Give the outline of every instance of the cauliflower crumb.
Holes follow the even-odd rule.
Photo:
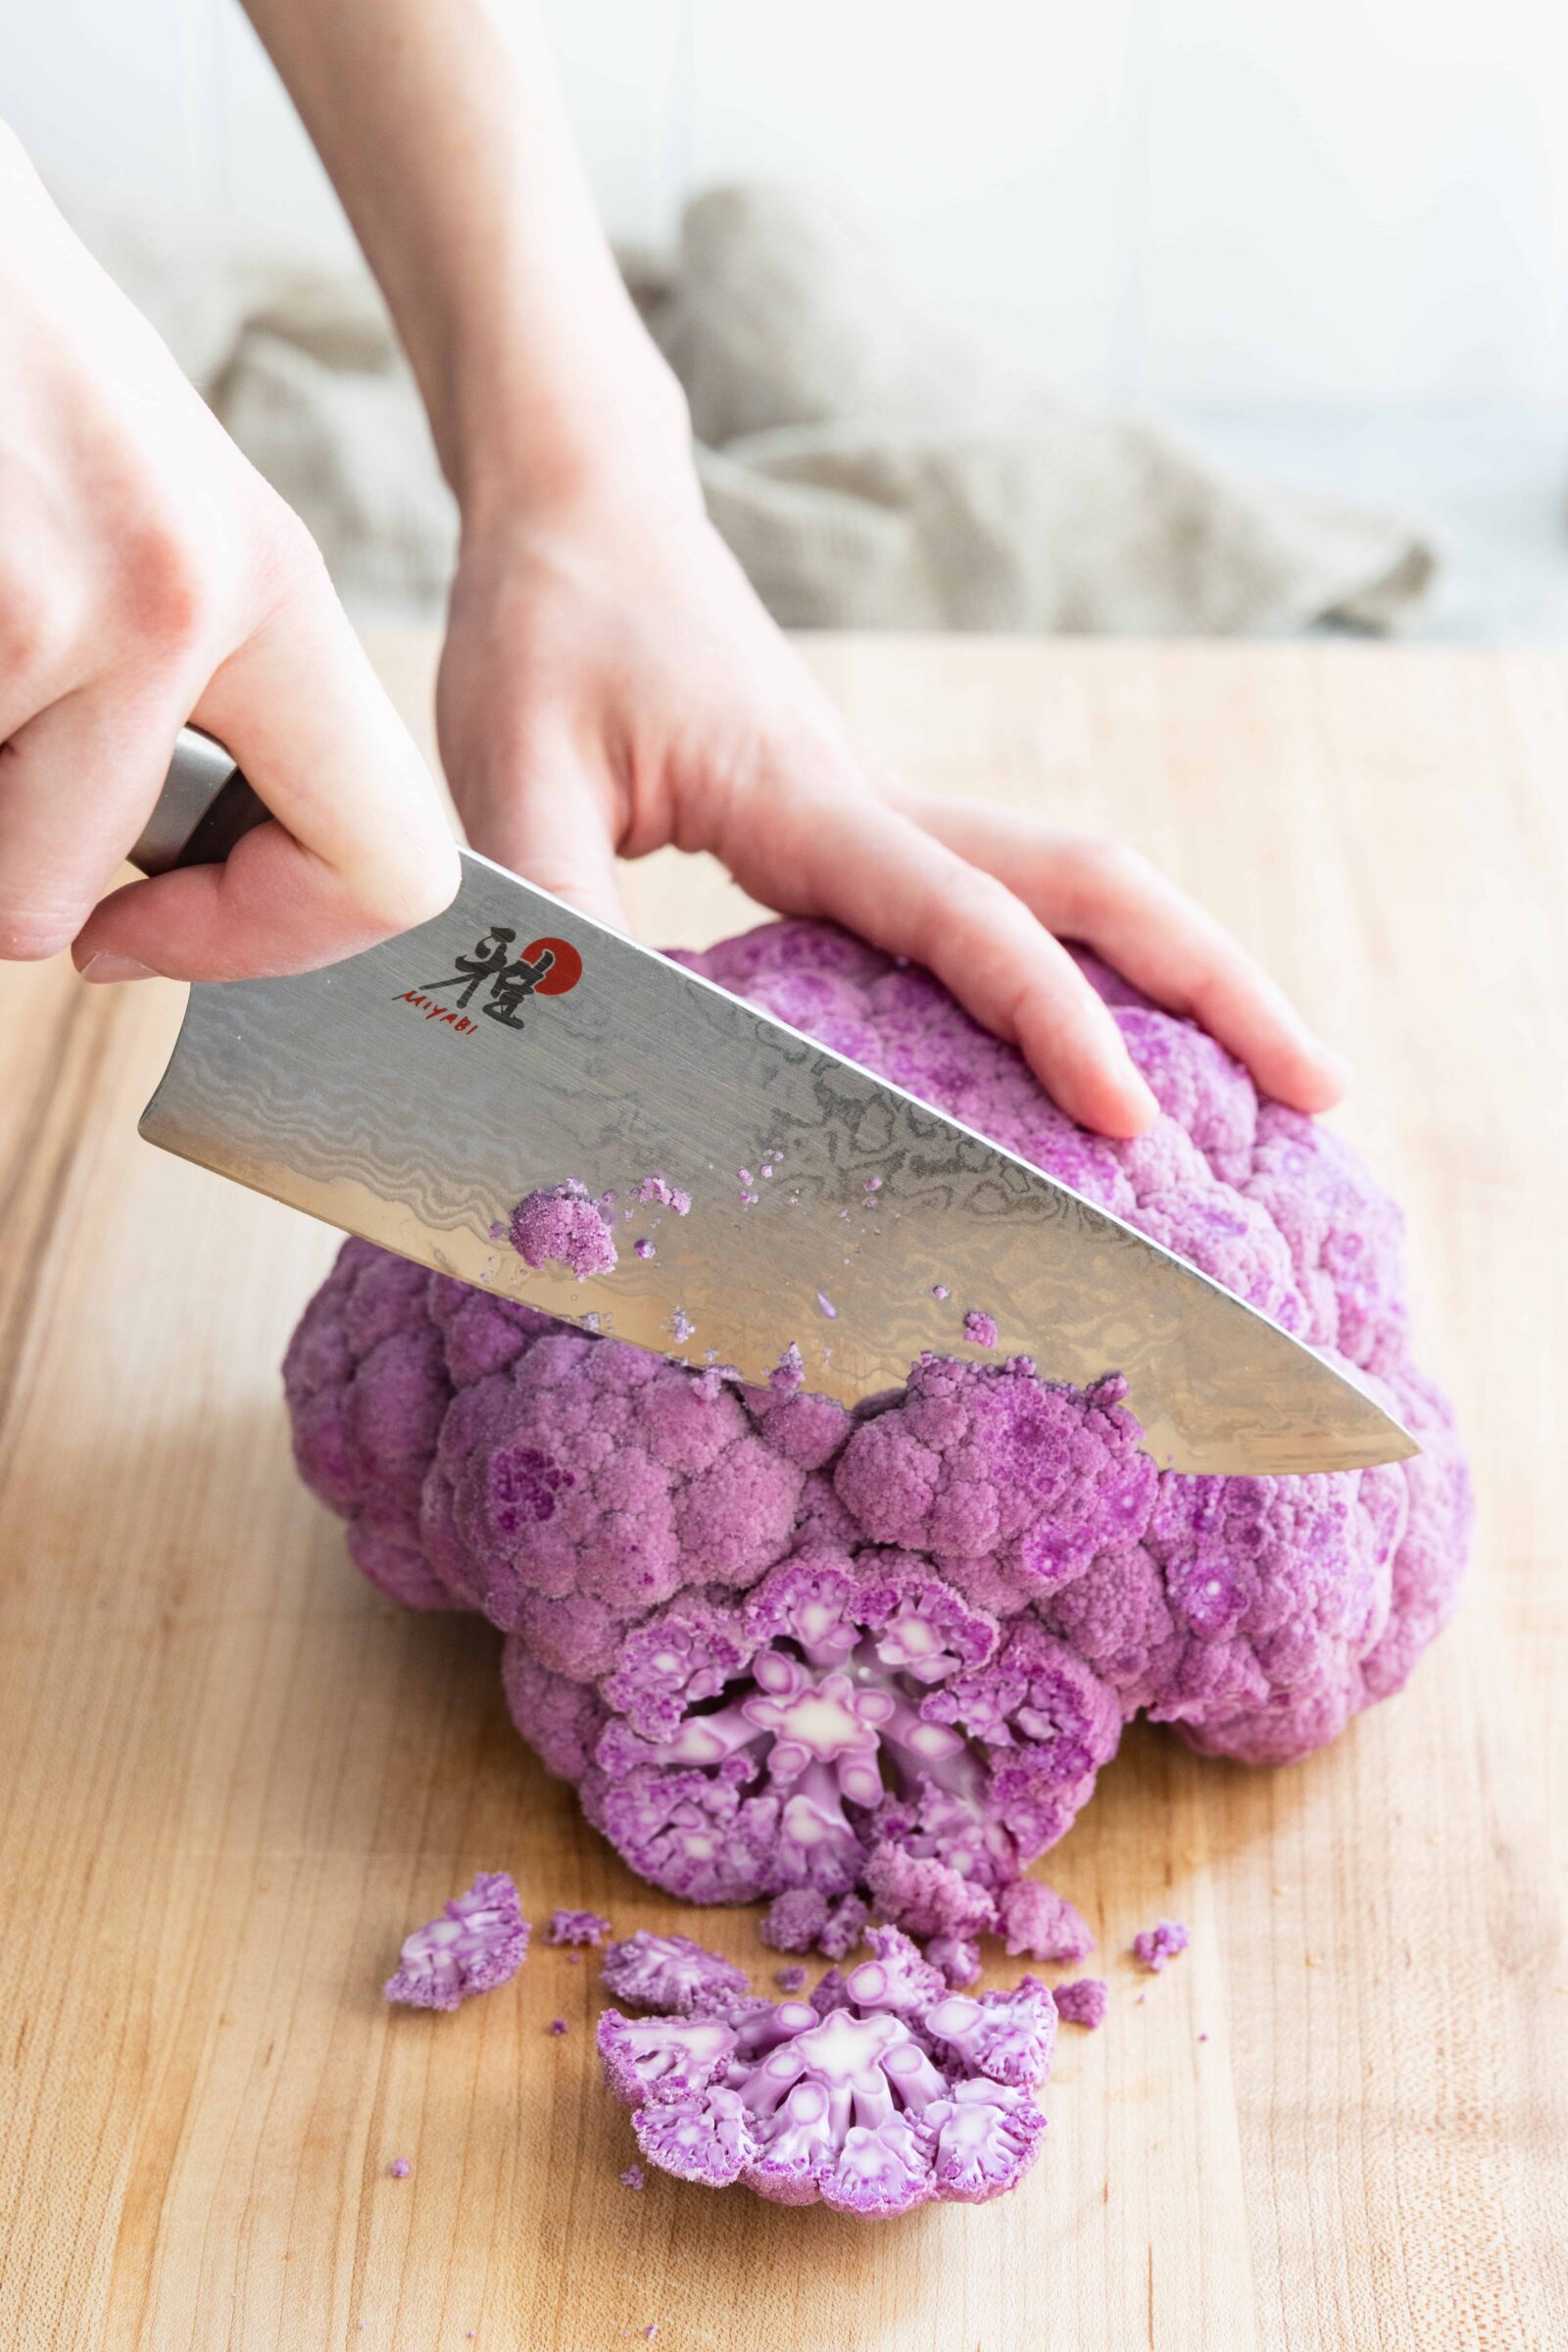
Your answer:
[[[1053,1998],[1060,2021],[1094,2031],[1102,2024],[1108,2008],[1108,1988],[1104,1981],[1094,1978],[1085,1978],[1054,1987]]]
[[[798,1992],[806,1986],[808,1973],[804,1965],[797,1963],[778,1969],[774,1975],[774,1982],[781,1990],[788,1993]]]
[[[969,1344],[982,1348],[995,1348],[999,1344],[998,1326],[993,1316],[982,1310],[970,1308],[965,1314],[963,1324],[963,1336]]]
[[[548,1928],[548,1939],[553,1944],[598,1946],[612,1931],[612,1922],[591,1911],[558,1908],[552,1915]]]
[[[558,2017],[552,2020],[547,2030],[550,2034],[558,2037],[566,2034],[569,2029],[566,2021]]]
[[[400,2157],[391,2162],[389,2169],[390,2177],[400,2180],[408,2178],[412,2169],[408,2159]]]
[[[645,2187],[646,2180],[644,2169],[641,2165],[634,2163],[621,2172],[619,2178],[621,2185],[629,2189],[640,2190]]]
[[[511,1245],[532,1269],[561,1264],[580,1281],[614,1270],[618,1260],[614,1241],[603,1208],[589,1198],[584,1187],[574,1179],[564,1184],[536,1190],[515,1205],[510,1219]]]
[[[635,1198],[642,1205],[657,1204],[668,1207],[677,1215],[684,1217],[691,1208],[691,1197],[686,1191],[669,1186],[662,1175],[644,1176],[636,1190]]]
[[[1190,1932],[1184,1924],[1161,1920],[1153,1930],[1142,1932],[1135,1936],[1132,1947],[1133,1954],[1141,1964],[1153,1973],[1160,1972],[1168,1960],[1186,1950],[1190,1942]]]

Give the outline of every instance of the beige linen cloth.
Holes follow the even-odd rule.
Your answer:
[[[892,287],[886,260],[866,233],[823,202],[779,188],[715,188],[689,204],[672,263],[622,262],[644,318],[686,387],[709,510],[774,615],[800,626],[1170,634],[1282,633],[1327,619],[1369,630],[1394,627],[1431,580],[1436,559],[1417,527],[1399,515],[1239,479],[1160,422],[1069,405],[1037,379],[928,321]],[[163,332],[242,447],[306,519],[346,596],[431,607],[446,589],[456,542],[455,520],[412,381],[370,282],[211,254],[189,240],[131,239],[121,224],[82,221],[88,240]]]

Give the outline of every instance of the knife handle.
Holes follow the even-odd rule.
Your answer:
[[[161,794],[139,838],[128,853],[128,861],[149,878],[189,865],[222,862],[243,835],[270,819],[270,813],[229,754],[212,738],[188,726],[180,731]]]

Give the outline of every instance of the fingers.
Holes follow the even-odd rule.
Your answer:
[[[191,868],[125,888],[105,901],[86,921],[73,950],[79,968],[114,977],[122,958],[183,980],[222,980],[308,968],[337,959],[434,917],[451,901],[461,876],[455,845],[431,778],[323,578],[298,584],[215,672],[191,714],[231,752],[276,821],[244,838],[222,866]]]
[[[1304,1112],[1324,1111],[1341,1099],[1348,1080],[1348,1068],[1309,1029],[1277,984],[1217,921],[1136,854],[1116,845],[1029,827],[1007,811],[947,801],[912,804],[911,813],[946,846],[1005,879],[1045,925],[1093,949],[1161,1006],[1192,1016],[1247,1064],[1263,1092]]]
[[[245,462],[156,336],[74,239],[25,170],[0,145],[0,952],[48,954],[75,932],[76,960],[104,977],[132,963],[186,977],[222,978],[318,963],[435,915],[457,890],[459,861],[430,778],[361,651],[304,528]],[[178,727],[192,714],[233,752],[277,822],[249,837],[226,874],[176,875],[133,886],[87,911],[153,807]]]
[[[748,799],[749,819],[720,850],[742,886],[781,910],[830,916],[889,953],[906,955],[934,970],[970,1013],[993,1033],[1018,1046],[1053,1099],[1079,1123],[1117,1138],[1141,1134],[1157,1116],[1157,1104],[1133,1063],[1111,1015],[1060,945],[1006,886],[887,806],[858,793],[822,797],[779,793],[760,822],[757,802]]]
[[[140,704],[92,687],[68,694],[21,726],[0,748],[0,958],[26,959],[54,955],[72,944],[133,839],[161,785],[182,714],[144,697]]]
[[[563,737],[540,736],[508,749],[489,744],[480,774],[469,761],[462,779],[462,807],[469,842],[476,851],[612,928],[629,929],[620,896],[606,794],[596,789],[579,753]]]

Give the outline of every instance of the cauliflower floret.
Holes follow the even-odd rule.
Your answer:
[[[850,2001],[864,2011],[885,2010],[906,2018],[920,2016],[942,1998],[946,1983],[939,1970],[926,1961],[910,1937],[894,1927],[879,1926],[868,1929],[865,1936],[874,1956],[852,1969],[845,1981]]]
[[[1023,1879],[1004,1889],[998,1901],[1002,1927],[1009,1956],[1024,1954],[1046,1961],[1078,1961],[1094,1948],[1094,1936],[1077,1909],[1044,1882]]]
[[[1048,1995],[1032,1986],[983,2005],[944,1994],[940,1977],[892,1930],[884,1953],[810,2001],[759,2002],[737,2019],[655,2018],[637,2026],[613,2010],[601,2021],[599,2040],[609,2086],[629,2107],[642,2155],[680,2178],[715,2187],[741,2181],[765,2198],[790,2205],[818,2201],[865,2219],[892,2216],[937,2197],[978,2202],[1015,2184],[1038,2151],[1045,2121],[1029,2089],[1048,2070],[1055,2016]]]
[[[480,1874],[464,1893],[450,1899],[435,1919],[412,1933],[402,1944],[399,1967],[384,1988],[387,2000],[424,2008],[453,2011],[469,1995],[498,1987],[514,1975],[526,1956],[532,1929],[521,1916],[517,1888],[508,1873]]]
[[[659,2017],[633,2021],[612,2008],[602,2015],[596,2036],[608,2085],[621,2102],[633,2106],[647,2098],[672,2101],[701,2091],[723,2071],[735,2049],[735,2032],[724,2020],[709,2017]]]
[[[1138,1540],[1149,1517],[1158,1481],[1154,1463],[1139,1448],[1139,1428],[1120,1402],[1122,1384],[1108,1383],[1083,1394],[1040,1381],[1027,1357],[993,1366],[926,1356],[913,1367],[905,1398],[854,1431],[834,1472],[837,1493],[871,1538],[951,1560],[986,1559],[1012,1583],[1018,1603],[1080,1575],[1100,1551]]]
[[[602,1972],[604,1984],[615,1999],[666,2013],[725,2016],[749,1994],[749,1982],[743,1972],[693,1939],[640,1931],[606,1949]]]
[[[987,1992],[976,1999],[957,1992],[926,2009],[924,2026],[942,2049],[957,2052],[971,2071],[1009,2084],[1032,2084],[1048,2075],[1054,2050],[1057,2013],[1048,1990],[1035,1980],[1027,1977],[1014,1990]]]

